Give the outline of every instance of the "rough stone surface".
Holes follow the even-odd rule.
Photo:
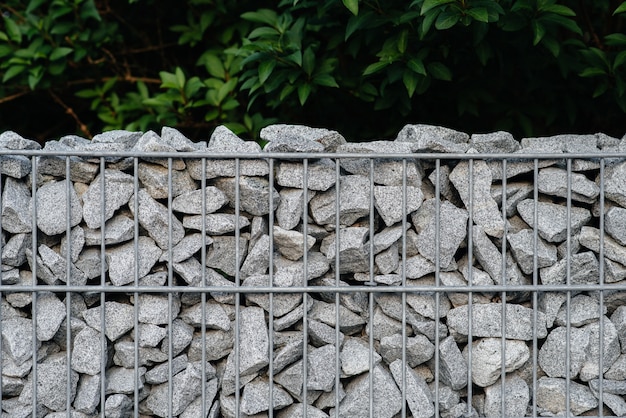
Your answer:
[[[337,181],[336,166],[335,162],[329,159],[322,159],[308,163],[306,175],[306,182],[303,163],[286,161],[281,161],[277,166],[276,177],[276,181],[280,186],[292,188],[304,189],[305,182],[308,189],[315,191],[325,191],[331,188]]]
[[[520,417],[525,416],[530,399],[529,387],[525,381],[517,376],[506,376],[504,388],[504,398],[502,395],[502,387],[499,381],[490,386],[485,389],[485,398],[484,413],[486,417],[502,417],[502,402],[505,402],[504,416],[511,417]]]
[[[567,198],[567,193],[568,177],[567,170],[553,167],[541,169],[538,174],[538,181],[537,185],[540,192],[548,195],[552,195]],[[593,203],[598,196],[600,191],[598,186],[592,181],[582,174],[576,173],[571,173],[569,177],[569,181],[571,185],[571,200],[586,203]]]
[[[369,215],[370,183],[368,178],[360,175],[349,175],[341,178],[339,184],[339,223],[342,225],[350,225],[360,218]],[[335,191],[334,189],[324,193],[319,193],[311,199],[310,206],[312,217],[316,223],[322,225],[335,224],[336,208],[337,204]]]
[[[101,200],[103,193],[106,203],[104,212],[104,222],[112,218],[116,210],[129,202],[134,190],[133,177],[118,170],[109,169],[104,172],[104,180],[100,173],[93,181],[87,190],[82,196],[83,204],[83,217],[86,223],[89,228],[96,229],[101,226],[101,221],[102,211]],[[102,189],[104,183],[104,194]]]
[[[160,248],[165,249],[176,244],[184,237],[185,233],[182,223],[175,217],[170,212],[167,207],[158,202],[143,189],[138,192],[138,213],[137,217],[142,227],[147,231],[149,235],[157,244]],[[129,206],[134,216],[134,203]],[[171,241],[168,233],[171,226]]]
[[[69,218],[71,228],[77,225],[82,221],[82,207],[74,188],[70,184],[68,192],[67,180],[46,183],[37,190],[37,225],[40,230],[48,235],[55,235],[66,231],[67,225],[67,212],[70,211]]]
[[[616,241],[623,246],[626,246],[626,209],[618,207],[613,207],[605,214],[605,231]]]
[[[403,382],[402,361],[396,359],[389,367],[395,381],[399,388],[405,387],[407,400],[409,408],[414,417],[422,417],[426,418],[431,417],[434,413],[433,396],[428,386],[423,378],[415,372],[412,368],[405,366],[404,376],[405,378]]]
[[[152,268],[162,255],[162,251],[150,237],[140,236],[137,242],[137,257],[135,257],[135,244],[131,242],[114,248],[110,249],[106,255],[106,260],[109,272],[109,277],[113,285],[120,286],[135,282],[135,272],[139,279],[146,277]],[[136,265],[135,258],[138,262],[138,266]]]
[[[537,226],[539,235],[548,242],[564,242],[567,238],[567,209],[565,206],[544,202],[537,202],[538,221]],[[573,206],[571,206],[571,217],[570,230],[572,235],[577,234],[581,229],[591,218],[591,214],[587,209]],[[518,204],[517,208],[520,215],[531,228],[534,227],[534,201],[531,199],[526,199]]]
[[[545,243],[541,238],[537,237],[537,247],[534,246],[534,232],[529,229],[525,229],[514,234],[509,234],[507,238],[518,265],[525,274],[533,274],[535,255],[537,262],[537,268],[541,268],[548,267],[557,262],[557,250],[556,246]]]
[[[270,186],[267,179],[260,177],[256,177],[240,176],[238,185],[240,210],[244,211],[254,216],[268,215],[270,208],[270,197],[273,201],[272,207],[275,209],[278,205],[280,201],[280,195],[274,188]],[[227,197],[232,207],[235,203],[235,193],[237,185],[234,178],[222,178],[215,181],[215,186],[222,191]]]
[[[74,337],[74,344],[71,357],[71,366],[73,370],[79,373],[84,373],[90,375],[95,375],[99,373],[101,369],[102,347],[102,334],[93,328],[86,326]],[[105,340],[104,345],[105,350],[107,345]]]
[[[416,124],[418,125],[406,125],[398,134],[396,141],[412,143],[412,152],[457,152],[464,153],[468,148],[469,135],[448,128],[428,125]]]
[[[420,207],[423,200],[423,194],[419,188],[411,186],[406,186],[406,197],[403,198],[404,191],[402,186],[374,186],[374,201],[376,209],[383,219],[386,225],[390,226],[402,220],[404,216],[409,216]],[[403,206],[403,201],[406,204]]]
[[[455,390],[459,390],[463,388],[467,385],[467,376],[468,366],[457,344],[451,336],[446,338],[439,343],[440,374],[441,382]]]
[[[472,361],[471,365],[472,373],[472,380],[477,386],[486,387],[492,385],[500,378],[502,363],[502,343],[501,339],[495,338],[484,338],[472,342]],[[511,372],[519,368],[530,358],[530,352],[525,342],[518,340],[505,340],[505,345],[504,349],[505,355],[505,372]],[[467,349],[464,353],[467,360]]]
[[[2,194],[2,228],[11,233],[30,233],[32,230],[32,210],[24,210],[25,208],[29,209],[31,206],[31,194],[26,184],[17,181],[12,178],[7,178]]]
[[[542,377],[537,381],[537,406],[543,410],[547,411],[553,414],[561,414],[565,412],[566,399],[565,398],[565,390],[566,384],[565,379],[560,378]],[[598,402],[591,392],[591,390],[587,387],[575,382],[570,382],[570,392],[569,399],[571,411],[574,415],[579,415],[598,406]]]

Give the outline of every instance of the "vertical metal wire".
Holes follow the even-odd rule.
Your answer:
[[[37,194],[37,180],[38,176],[37,161],[37,157],[32,157],[31,178],[32,182],[31,186],[32,216],[31,224],[32,232],[32,244],[33,272],[32,279],[35,289],[37,285],[37,275],[36,277],[38,251],[37,250]],[[37,402],[38,393],[37,389],[38,371],[37,361],[38,357],[37,342],[37,335],[36,331],[37,327],[36,321],[37,315],[37,298],[38,292],[34,289],[32,293],[32,306],[31,310],[32,316],[32,364],[33,362],[32,371],[32,410],[33,416],[37,415]]]
[[[100,229],[101,240],[100,265],[101,269],[100,274],[100,284],[103,289],[106,284],[106,266],[105,255],[106,245],[105,241],[106,203],[106,188],[105,157],[100,157],[100,170],[101,176],[100,183],[101,187],[100,194]],[[106,355],[105,320],[105,306],[106,298],[105,291],[100,291],[100,327],[101,331],[100,336],[101,357],[100,362],[100,374],[101,378],[100,395],[101,417],[105,418],[106,382]]]
[[[172,250],[173,244],[172,195],[173,191],[172,184],[172,159],[170,156],[167,160],[168,206],[168,264],[168,336],[168,399],[173,400],[173,312],[172,308],[173,302],[173,293],[171,290],[173,286],[173,262],[172,264],[173,256]],[[172,402],[168,402],[168,416],[172,416]]]
[[[235,298],[235,330],[234,353],[235,379],[235,416],[240,416],[240,407],[239,403],[240,399],[240,315],[240,293],[236,293]],[[235,284],[238,289],[240,286],[240,274],[239,270],[240,246],[240,224],[239,220],[240,212],[240,159],[236,157],[235,162],[235,248]]]
[[[406,371],[407,355],[406,351],[407,341],[406,325],[407,321],[406,295],[406,277],[404,267],[405,269],[406,258],[405,260],[406,253],[405,249],[406,239],[407,196],[407,163],[406,159],[402,159],[402,223],[403,231],[402,238],[403,242],[402,279],[402,288],[403,286],[402,298],[402,379],[401,391],[402,397],[402,408],[401,412],[403,417],[406,416]],[[435,316],[437,318],[439,313],[437,309]],[[369,240],[373,243],[373,237]]]
[[[133,221],[134,227],[133,238],[134,270],[134,283],[135,287],[139,287],[139,264],[138,260],[139,254],[138,244],[139,236],[139,213],[138,194],[139,190],[138,171],[138,159],[136,156],[133,160],[133,207],[135,215]],[[134,344],[134,375],[137,383],[134,388],[134,412],[135,416],[139,415],[139,339],[139,318],[138,314],[139,302],[139,293],[134,291],[134,305],[133,310],[134,332],[135,339]]]
[[[506,313],[507,291],[501,291],[501,328],[502,332],[501,339],[501,366],[500,375],[501,403],[501,416],[506,417],[506,400],[505,391],[506,369],[506,326],[507,322]],[[502,159],[502,170],[503,174],[502,179],[502,218],[504,221],[504,228],[502,240],[501,251],[502,256],[501,263],[501,283],[505,286],[507,285],[506,264],[506,252],[507,232],[508,232],[506,211],[507,201],[507,159]],[[533,246],[535,254],[537,248]]]
[[[598,395],[599,411],[600,417],[604,417],[603,410],[604,401],[603,384],[604,352],[604,333],[605,329],[604,314],[604,292],[603,288],[604,284],[604,250],[605,228],[605,215],[604,211],[605,207],[604,196],[604,175],[605,161],[602,157],[600,160],[600,172],[599,177],[600,181],[600,191],[599,204],[600,208],[599,223],[600,236],[599,251],[599,283],[600,287],[598,295],[599,299],[599,354],[598,385],[599,391]]]
[[[308,295],[306,292],[302,294],[304,307],[303,312],[303,360],[302,364],[303,370],[303,418],[307,418],[308,374],[308,320],[306,307],[308,302]],[[303,273],[302,286],[307,287],[308,270],[307,249],[307,232],[308,216],[307,205],[304,203],[302,217],[304,240]],[[304,202],[307,202],[308,176],[308,159],[303,159],[303,196]],[[337,311],[339,308],[337,305]]]
[[[73,187],[70,177],[70,157],[66,155],[65,164],[66,192],[66,239],[67,243],[66,248],[66,286],[67,290],[65,295],[66,319],[67,326],[66,329],[66,416],[70,418],[72,397],[71,396],[72,393],[71,374],[71,289],[72,261],[71,256],[72,250],[71,227],[71,212],[72,214],[70,187]]]
[[[538,322],[538,295],[536,291],[533,291],[532,305],[533,307],[533,324],[532,331],[533,351],[532,360],[533,358],[532,377],[532,395],[533,403],[532,408],[534,417],[537,417],[537,380],[538,342],[537,329],[536,325]],[[533,174],[533,248],[537,248],[538,244],[538,159],[534,159]],[[536,288],[538,284],[538,256],[536,250],[533,255],[533,286]]]
[[[571,291],[567,289],[566,308],[566,372],[566,385],[565,408],[566,414],[570,414],[570,396],[571,384],[570,386],[571,374],[570,370],[571,364],[571,322]],[[567,223],[566,228],[567,232],[566,241],[567,256],[566,261],[566,284],[569,288],[571,284],[571,204],[572,197],[571,182],[571,158],[567,158],[567,198],[566,217]]]
[[[373,215],[374,207],[374,196],[373,192],[374,188],[373,174],[374,168],[374,162],[373,158],[369,158],[369,213],[370,246],[369,259],[369,281],[368,285],[373,286],[375,285],[373,274],[374,257],[373,256],[373,223],[374,219]],[[374,416],[373,400],[374,396],[374,385],[373,381],[374,363],[373,357],[374,347],[374,340],[373,335],[374,331],[373,324],[373,317],[374,293],[369,291],[369,303],[371,328],[372,332],[369,333],[369,370],[370,372],[368,376],[369,382],[369,395],[370,407],[369,411],[370,417]]]
[[[2,309],[2,304],[1,302],[4,296],[3,292],[0,291],[0,354],[3,353],[2,334],[2,320],[3,316]],[[3,381],[3,371],[2,362],[0,358],[0,413],[2,413],[3,401],[3,396],[1,392]],[[0,264],[2,260],[2,254],[4,249],[2,244],[2,240],[4,235],[3,231],[2,218],[2,213],[0,213]],[[3,187],[3,177],[0,169],[0,212],[2,211],[3,205],[3,200],[2,198],[4,190]],[[3,273],[0,267],[0,283],[2,283]]]
[[[206,405],[207,400],[206,397],[206,328],[207,321],[206,314],[206,265],[206,211],[206,158],[202,158],[201,163],[201,196],[202,200],[201,205],[201,234],[202,238],[201,253],[201,286],[203,290],[201,293],[201,305],[202,309],[201,316],[201,344],[202,374],[202,395],[201,417],[205,418],[207,416]],[[170,259],[170,264],[174,261]]]
[[[436,158],[435,165],[436,180],[435,185],[435,285],[437,288],[441,285],[440,278],[440,219],[441,213],[440,206],[441,202],[440,195],[440,187],[441,175],[440,168],[441,160]],[[436,319],[434,332],[435,334],[435,368],[434,372],[435,386],[434,396],[435,400],[435,418],[439,418],[439,394],[440,374],[439,370],[440,364],[440,355],[439,351],[440,341],[440,320],[439,315],[440,303],[440,292],[435,292],[435,301]],[[406,237],[402,238],[406,241]]]
[[[470,158],[468,167],[469,175],[468,220],[469,224],[468,241],[468,266],[470,266],[468,273],[468,334],[467,351],[468,355],[467,374],[467,414],[471,416],[472,408],[472,371],[471,367],[472,361],[472,348],[473,308],[473,294],[472,290],[473,284],[473,270],[471,267],[473,264],[473,207],[474,203],[473,200],[474,182],[473,173],[474,169],[473,164],[474,160]],[[505,333],[504,329],[501,333]]]
[[[335,247],[335,286],[338,290],[340,286],[340,209],[339,205],[340,199],[340,161],[338,158],[335,162]],[[340,398],[339,394],[340,380],[340,361],[339,356],[336,356],[335,363],[335,417],[339,418],[339,409]],[[336,347],[339,347],[340,343],[340,314],[339,310],[340,302],[340,295],[337,291],[335,294],[335,335]]]
[[[270,290],[269,297],[269,312],[268,325],[269,347],[269,363],[268,367],[269,383],[269,418],[273,418],[274,414],[274,399],[273,395],[274,381],[274,364],[273,360],[274,354],[274,328],[273,324],[274,318],[274,293]],[[269,278],[268,280],[270,289],[273,289],[274,274],[273,245],[274,206],[273,198],[274,184],[274,159],[269,159],[269,208],[268,223],[269,245],[268,251],[269,263]],[[305,213],[307,209],[307,200],[305,196],[303,204]],[[305,235],[305,253],[306,251],[306,232]],[[306,310],[306,304],[302,307]]]

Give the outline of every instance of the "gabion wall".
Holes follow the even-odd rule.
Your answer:
[[[170,127],[160,133],[111,131],[88,140],[71,135],[41,146],[10,131],[0,134],[2,260],[1,279],[2,412],[5,417],[179,416],[378,417],[551,416],[560,414],[626,416],[626,141],[599,134],[516,139],[506,132],[470,135],[440,127],[408,124],[393,141],[347,143],[337,131],[275,124],[260,132],[268,146],[242,140],[224,127],[218,127],[208,142],[194,143]]]

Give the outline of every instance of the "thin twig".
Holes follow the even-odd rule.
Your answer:
[[[75,80],[67,82],[68,87],[69,86],[87,84],[92,84],[98,82],[105,82],[115,78],[121,81],[135,83],[140,81],[149,84],[161,84],[162,80],[154,78],[145,77],[141,77],[129,76],[127,75],[121,78],[119,77],[105,77],[98,79],[89,79]]]
[[[0,104],[14,100],[31,92],[29,91],[31,90],[26,90],[12,95],[0,98]]]
[[[87,126],[82,122],[78,116],[73,110],[73,109],[62,101],[61,98],[56,95],[52,90],[47,90],[55,102],[65,109],[65,112],[71,116],[74,119],[80,130],[87,138],[91,139],[94,136],[90,132]]]

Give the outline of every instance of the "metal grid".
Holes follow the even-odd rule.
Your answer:
[[[406,295],[412,292],[431,292],[435,299],[436,323],[440,323],[439,313],[441,296],[451,293],[464,293],[468,294],[469,330],[467,349],[470,366],[472,361],[472,312],[475,305],[472,300],[473,293],[499,294],[502,302],[501,329],[505,329],[507,299],[516,294],[529,293],[531,307],[534,313],[533,322],[537,324],[538,296],[544,292],[563,292],[567,294],[566,381],[565,395],[566,411],[570,410],[570,307],[572,292],[592,292],[599,295],[600,311],[604,308],[605,294],[626,291],[626,284],[605,284],[603,262],[599,264],[600,271],[597,284],[572,284],[569,257],[567,263],[567,283],[560,285],[541,285],[538,278],[537,250],[538,232],[534,227],[534,266],[531,285],[510,286],[506,284],[507,230],[501,243],[503,285],[473,286],[471,278],[466,286],[445,286],[440,282],[439,245],[436,250],[434,285],[408,285],[403,274],[402,284],[384,286],[374,282],[374,251],[369,252],[370,280],[361,285],[340,287],[339,256],[335,257],[335,286],[310,286],[306,279],[308,272],[307,250],[303,251],[304,271],[301,285],[287,288],[275,288],[271,278],[268,287],[243,287],[239,272],[234,276],[234,286],[174,286],[174,273],[171,263],[167,263],[167,284],[163,286],[140,286],[138,268],[136,261],[134,281],[130,285],[117,287],[107,283],[104,208],[101,213],[101,271],[99,283],[83,285],[47,285],[35,282],[31,285],[0,285],[0,293],[29,292],[32,296],[31,317],[36,319],[38,311],[38,296],[43,292],[54,292],[65,297],[66,314],[68,318],[72,315],[71,293],[98,294],[100,302],[100,327],[105,328],[105,300],[115,293],[132,294],[136,300],[144,293],[167,294],[169,303],[168,318],[169,356],[167,361],[169,378],[168,395],[172,400],[172,298],[174,294],[195,293],[201,295],[202,321],[206,323],[206,307],[210,292],[241,295],[256,293],[269,294],[269,342],[271,354],[275,343],[273,337],[274,295],[287,293],[302,294],[304,305],[308,298],[324,293],[334,295],[336,307],[340,305],[340,295],[361,292],[367,294],[369,302],[369,318],[373,318],[374,294],[390,293],[402,295],[402,339],[406,342],[407,310]],[[206,172],[206,162],[211,159],[235,161],[235,225],[236,259],[240,258],[239,236],[240,192],[241,162],[250,159],[268,160],[270,188],[275,184],[274,170],[276,162],[286,160],[303,162],[303,179],[307,180],[309,162],[321,158],[330,158],[336,162],[336,184],[340,177],[340,160],[369,158],[370,200],[369,228],[371,238],[374,234],[375,214],[373,193],[375,160],[394,159],[403,162],[403,229],[408,227],[410,214],[406,213],[407,191],[407,160],[430,163],[437,179],[434,192],[436,203],[436,241],[440,242],[440,211],[441,196],[440,187],[441,165],[450,161],[467,160],[469,164],[470,194],[468,209],[469,216],[466,253],[469,265],[473,265],[473,163],[478,160],[500,161],[504,173],[511,161],[529,161],[535,163],[531,174],[534,183],[533,200],[536,226],[538,195],[537,180],[540,161],[557,158],[564,162],[567,170],[567,253],[571,255],[572,160],[591,160],[599,162],[600,213],[605,213],[605,189],[604,174],[608,159],[626,159],[626,154],[569,154],[556,156],[552,153],[512,154],[371,154],[308,153],[296,154],[274,153],[242,154],[234,153],[216,154],[188,153],[86,152],[16,151],[0,150],[0,156],[24,156],[30,159],[32,173],[38,173],[38,157],[57,157],[65,160],[65,178],[70,178],[70,166],[74,157],[99,161],[100,173],[105,171],[107,157],[132,158],[132,168],[128,171],[134,177],[134,197],[129,203],[138,212],[138,165],[141,159],[167,159],[169,195],[167,199],[169,213],[168,240],[172,243],[172,167],[174,159],[201,160],[202,172]],[[533,416],[539,416],[536,400],[539,341],[535,325],[531,345],[532,377],[530,409]],[[435,416],[439,416],[440,360],[439,356],[440,328],[435,326],[434,380],[433,389]],[[234,348],[235,370],[239,370],[240,352],[239,326],[240,322],[240,298],[235,298],[235,337]],[[335,326],[335,401],[338,406],[340,399],[338,387],[341,379],[339,353],[340,329]],[[135,376],[139,376],[138,309],[135,303],[133,332],[135,361],[134,368]],[[206,195],[203,191],[202,218],[203,243],[198,260],[205,266],[208,245],[204,216],[206,212]],[[38,363],[34,362],[32,368],[32,416],[37,416],[38,392],[37,381]],[[466,393],[463,397],[468,405],[465,416],[472,416],[471,400],[473,395],[472,368],[468,367]],[[406,400],[407,394],[405,369],[403,367],[401,416],[411,416]],[[273,356],[269,355],[267,373],[269,380],[269,404],[273,405]],[[105,417],[106,383],[102,378],[100,388],[100,401],[97,411],[99,416]],[[502,365],[501,372],[501,394],[505,393],[505,336],[501,340]],[[134,243],[135,261],[139,256],[140,225],[134,216]],[[369,416],[374,417],[374,381],[369,373]],[[599,259],[604,260],[604,216],[599,216],[600,242]],[[140,416],[140,392],[136,384],[131,415]],[[209,413],[205,400],[206,370],[202,369],[202,417]],[[507,178],[502,176],[502,215],[506,220]],[[406,270],[406,234],[401,239],[401,272]],[[270,244],[269,276],[274,276],[272,228],[269,228]],[[374,368],[374,338],[369,330],[370,371]],[[309,213],[306,205],[302,215],[303,234],[307,235]],[[32,352],[37,352],[37,325],[34,320],[32,331]],[[304,341],[308,341],[307,312],[305,308],[302,331]],[[37,231],[37,205],[32,205],[32,230]],[[240,392],[235,390],[235,415],[240,416]],[[68,209],[65,236],[70,244],[71,221]],[[106,207],[104,175],[101,179],[101,206]],[[67,378],[66,405],[71,405],[71,379]],[[66,350],[67,377],[72,373],[70,350]],[[269,225],[274,225],[274,203],[270,197]],[[106,376],[106,356],[102,356],[100,363],[100,376]],[[603,378],[600,372],[599,405],[603,404]],[[32,234],[32,253],[37,254],[38,236]],[[337,205],[335,216],[335,230],[340,232],[339,209]],[[72,345],[72,330],[67,326],[66,343],[68,347]],[[34,180],[31,184],[31,197],[35,197],[39,187]],[[103,332],[99,348],[106,353],[106,342]],[[307,362],[303,361],[303,382],[307,382]],[[402,350],[402,364],[407,364],[406,343]],[[70,182],[66,182],[66,202],[70,202]],[[600,335],[604,335],[604,316],[600,315]],[[202,344],[202,365],[206,364],[206,346]],[[205,190],[210,181],[202,177],[200,189]],[[68,272],[71,264],[69,249],[65,260]],[[302,404],[307,405],[307,390],[303,390]],[[240,374],[236,372],[235,387],[240,387]],[[308,202],[308,189],[305,184],[303,201]],[[506,416],[506,404],[501,402],[501,415]],[[335,253],[339,255],[339,239],[335,239]],[[340,202],[340,190],[337,186],[335,202]],[[307,359],[307,344],[303,344],[303,358]],[[599,352],[603,352],[603,338],[599,338]],[[32,274],[37,277],[37,265],[33,262]],[[340,324],[339,309],[336,309],[336,324]],[[171,261],[173,245],[169,245],[168,253]],[[267,413],[271,417],[278,413],[270,409]],[[4,184],[5,176],[0,174],[0,184]],[[601,406],[598,411],[602,417],[605,412]],[[598,368],[603,370],[603,355]],[[303,407],[302,416],[307,417],[307,410]],[[67,417],[73,416],[68,406]],[[203,341],[206,330],[201,327]],[[172,406],[170,401],[168,416]]]

